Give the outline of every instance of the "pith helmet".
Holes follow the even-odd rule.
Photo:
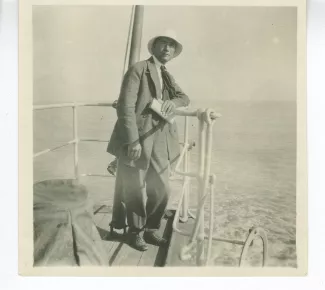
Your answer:
[[[174,58],[178,56],[182,51],[183,47],[177,40],[176,34],[175,32],[171,30],[167,30],[167,31],[152,38],[148,43],[148,49],[151,55],[152,54],[153,54],[152,50],[153,46],[154,43],[157,38],[164,37],[171,39],[175,42],[176,46],[174,56]]]

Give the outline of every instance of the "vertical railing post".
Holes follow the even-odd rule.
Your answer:
[[[214,194],[215,190],[216,176],[213,174],[212,174],[209,179],[210,187],[210,211],[209,230],[208,243],[206,259],[206,265],[209,265],[211,257],[212,244],[214,227]]]
[[[188,218],[188,210],[189,190],[189,182],[190,178],[188,176],[184,176],[183,181],[185,185],[185,189],[182,205],[182,211],[180,219],[183,222],[187,222]],[[189,136],[188,127],[188,118],[189,117],[185,116],[184,123],[184,147],[188,147],[189,143],[189,139],[188,134]],[[189,168],[188,167],[188,155],[189,157],[188,150],[185,152],[183,164],[183,172],[188,172]]]
[[[212,128],[212,124],[208,122],[207,127],[206,141],[205,160],[205,165],[203,183],[204,181],[204,189],[205,189],[203,194],[207,194],[207,189],[210,183],[210,220],[209,225],[210,229],[209,233],[208,248],[206,258],[206,262],[207,264],[210,258],[212,243],[212,238],[214,222],[214,191],[215,179],[216,179],[215,175],[210,175],[211,167],[212,143],[212,137],[213,133]]]
[[[75,104],[73,107],[73,129],[74,147],[74,171],[75,179],[78,180],[79,180],[79,169],[78,162],[79,158],[78,157],[79,151],[79,147],[78,128],[78,120],[77,107]]]
[[[199,116],[199,173],[199,184],[197,197],[198,199],[198,204],[197,209],[199,212],[199,208],[201,201],[201,200],[204,195],[205,190],[204,185],[205,161],[205,125],[203,120]],[[200,216],[196,216],[199,220],[199,230],[197,238],[197,248],[196,265],[201,266],[204,260],[204,210],[203,208],[200,212]]]

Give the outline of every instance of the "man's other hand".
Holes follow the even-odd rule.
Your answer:
[[[130,144],[128,147],[128,157],[133,160],[136,160],[140,158],[142,149],[141,145],[139,144],[133,145],[135,144]]]
[[[176,107],[176,104],[173,102],[169,100],[166,100],[162,105],[161,110],[162,114],[167,116],[173,112]]]

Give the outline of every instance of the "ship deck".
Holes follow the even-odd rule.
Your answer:
[[[127,242],[126,235],[123,235],[123,230],[118,230],[114,229],[115,235],[111,236],[109,224],[112,219],[112,214],[113,204],[112,200],[107,201],[103,201],[104,194],[99,198],[93,194],[98,191],[93,186],[97,183],[89,184],[88,183],[90,194],[95,201],[93,213],[94,213],[94,222],[96,225],[109,260],[108,262],[109,266],[141,266],[160,267],[177,265],[182,266],[186,265],[179,258],[179,251],[182,245],[186,242],[188,238],[180,235],[173,231],[173,225],[175,210],[175,206],[178,201],[178,193],[181,189],[182,183],[180,179],[171,179],[171,184],[172,192],[167,210],[168,216],[167,215],[162,219],[161,226],[158,233],[168,241],[167,246],[163,247],[148,245],[148,250],[143,252],[133,249]],[[192,220],[189,220],[188,223],[180,224],[180,227],[190,231],[192,225]],[[109,179],[106,181],[112,183],[115,179]]]
[[[159,247],[148,244],[148,250],[143,252],[136,250],[130,246],[127,241],[126,235],[123,235],[123,230],[114,230],[114,235],[111,234],[109,224],[112,217],[112,207],[107,204],[102,205],[96,205],[94,208],[94,222],[96,225],[109,260],[108,262],[109,266],[131,266],[170,267],[177,266],[181,267],[188,266],[196,266],[195,260],[191,259],[183,262],[180,258],[180,253],[182,246],[186,245],[189,239],[189,237],[180,234],[174,231],[172,226],[175,213],[175,209],[168,209],[168,215],[163,218],[159,232],[160,235],[168,241],[167,246],[163,247]],[[185,223],[179,223],[178,228],[185,231],[191,231],[194,224],[194,219],[190,219]]]
[[[167,239],[168,245],[164,247],[159,247],[151,245],[148,245],[148,250],[143,252],[135,250],[135,249],[128,245],[126,237],[121,230],[114,230],[113,236],[110,231],[109,225],[112,215],[112,207],[108,205],[98,205],[94,207],[94,221],[96,225],[109,259],[109,266],[144,266],[165,267],[168,255],[172,233],[172,225],[174,214],[170,215],[169,217],[165,216],[162,221],[162,224],[159,231],[160,235]]]

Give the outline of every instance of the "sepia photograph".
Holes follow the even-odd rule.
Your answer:
[[[218,275],[218,269],[250,269],[253,274],[261,269],[305,269],[306,255],[305,209],[299,209],[306,199],[304,154],[304,143],[298,143],[304,135],[304,114],[299,113],[305,101],[303,86],[299,88],[301,73],[299,42],[305,41],[300,35],[302,8],[297,5],[275,6],[201,5],[37,5],[29,6],[30,35],[29,70],[24,70],[25,76],[30,79],[31,148],[30,200],[20,207],[28,208],[31,245],[27,254],[31,259],[33,269],[47,269],[95,267],[125,269],[153,268],[166,269],[210,269]]]

